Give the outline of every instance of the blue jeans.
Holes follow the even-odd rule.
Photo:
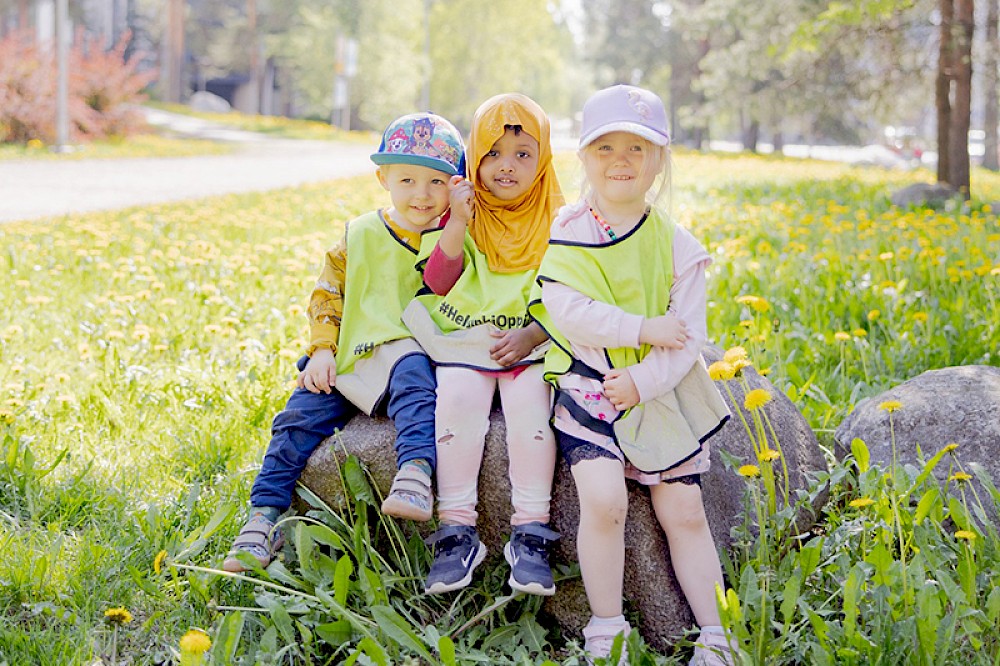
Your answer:
[[[322,441],[344,427],[360,411],[335,389],[329,393],[314,393],[298,387],[290,397],[284,409],[275,417],[272,427],[272,437],[251,491],[251,505],[258,507],[276,507],[284,510],[290,506],[296,481],[305,467],[309,457]],[[428,461],[433,469],[436,463],[435,432],[435,411],[436,385],[435,374],[428,357],[422,354],[412,354],[400,360],[393,369],[384,401],[386,414],[393,420],[397,431],[395,449],[398,467],[408,461],[421,458]],[[308,357],[304,357],[298,364],[301,371]]]

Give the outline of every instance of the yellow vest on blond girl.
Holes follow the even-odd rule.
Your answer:
[[[565,336],[555,328],[540,298],[541,282],[548,280],[565,284],[596,300],[621,307],[627,312],[650,318],[666,314],[673,278],[673,222],[654,209],[637,227],[620,239],[598,246],[551,240],[541,266],[529,311],[554,341],[545,358],[545,378],[558,387],[558,376],[572,371],[587,374],[587,367],[573,367],[571,347]],[[728,408],[699,359],[674,389],[640,403],[623,413],[610,425],[613,438],[629,462],[642,472],[661,473],[677,467],[701,451],[703,443],[729,419]],[[652,346],[644,345],[639,348],[614,348],[605,350],[610,366],[624,369],[639,362],[649,354]],[[573,411],[572,399],[557,391],[557,403]]]
[[[629,313],[649,318],[666,314],[673,278],[673,249],[674,223],[654,209],[625,237],[600,245],[593,245],[554,240],[550,243],[538,272],[537,281],[532,291],[529,311],[554,341],[545,358],[545,376],[548,381],[555,383],[558,376],[569,371],[572,360],[570,345],[565,336],[555,328],[541,301],[541,285],[545,280],[562,283],[597,301],[617,306]],[[641,361],[651,350],[650,344],[636,348],[615,348],[606,350],[610,366],[623,368]]]
[[[421,276],[413,266],[418,251],[410,247],[391,230],[378,212],[371,212],[349,222],[346,233],[347,261],[343,312],[336,358],[338,376],[351,373],[359,360],[371,356],[376,347],[391,341],[412,336],[401,320],[401,313],[422,285]]]

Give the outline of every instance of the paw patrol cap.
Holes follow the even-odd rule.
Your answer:
[[[378,152],[372,154],[371,159],[376,165],[407,164],[427,167],[444,172],[449,175],[465,175],[465,149],[460,132],[446,119],[431,113],[416,113],[403,116],[391,122],[384,132]]]
[[[612,132],[621,131],[632,133],[642,137],[657,145],[666,146],[670,141],[666,113],[662,100],[653,92],[630,85],[617,85],[599,91],[590,97],[583,107],[582,127],[579,147],[584,148],[599,137]]]

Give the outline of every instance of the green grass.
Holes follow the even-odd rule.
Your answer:
[[[385,194],[371,176],[286,190],[0,226],[0,308],[8,314],[0,333],[0,664],[87,664],[116,655],[138,665],[176,660],[180,637],[193,628],[207,631],[217,663],[339,663],[358,650],[377,663],[445,662],[452,647],[458,663],[580,663],[570,637],[543,631],[538,600],[505,597],[503,571],[488,572],[461,596],[437,600],[418,593],[428,554],[409,526],[382,520],[362,471],[350,465],[343,471],[356,502],[344,512],[317,506],[308,519],[294,519],[294,558],[256,577],[274,586],[235,581],[213,571],[235,533],[269,434],[270,421],[288,396],[294,361],[306,344],[304,306],[325,250],[339,239],[344,221],[381,203]],[[982,201],[1000,201],[1000,178],[976,171],[971,210],[898,211],[886,202],[890,189],[931,175],[890,173],[815,162],[683,154],[676,156],[674,211],[710,249],[709,325],[717,345],[741,345],[823,434],[860,400],[928,369],[962,363],[997,364],[1000,316],[996,301],[1000,267],[988,250],[1000,241],[997,217]],[[789,547],[789,509],[765,502],[770,491],[759,478],[747,477],[747,521],[726,565],[732,592],[723,613],[750,663],[911,663],[907,654],[935,655],[925,663],[996,663],[1000,650],[994,630],[1000,611],[1000,540],[951,482],[947,488],[913,470],[868,467],[862,447],[854,457],[830,465],[831,501],[816,536],[801,549]],[[631,648],[636,663],[683,663],[684,655],[653,655],[635,634]],[[105,620],[105,610],[127,608],[134,619],[116,629]],[[928,508],[920,521],[898,509],[912,500]],[[575,170],[569,155],[557,163],[568,185]],[[960,449],[932,464],[962,464]],[[958,527],[979,535],[970,542],[954,536]]]

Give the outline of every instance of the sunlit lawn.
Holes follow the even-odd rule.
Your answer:
[[[0,226],[0,307],[7,314],[0,335],[0,663],[92,664],[98,655],[126,655],[129,663],[163,663],[176,656],[179,637],[198,626],[227,649],[219,606],[255,608],[268,603],[255,588],[167,565],[171,562],[215,566],[229,544],[268,436],[270,420],[286,399],[295,361],[306,344],[304,306],[325,249],[338,240],[344,221],[381,203],[384,196],[374,177],[366,177],[294,189]],[[931,368],[960,364],[998,364],[1000,260],[1000,226],[986,201],[1000,201],[1000,177],[976,172],[972,210],[898,211],[887,203],[891,190],[929,175],[853,169],[842,165],[748,157],[715,157],[681,153],[675,157],[673,212],[707,245],[715,262],[710,270],[709,327],[714,343],[725,348],[741,343],[779,389],[787,393],[821,434],[833,428],[856,402]],[[281,622],[247,611],[239,650],[265,663],[304,663],[311,650],[330,656],[329,648],[311,648],[298,627],[288,635]],[[846,487],[865,481],[861,470],[835,478],[843,501],[829,520],[833,530],[849,522]],[[105,621],[105,611],[127,607],[134,620],[116,630]],[[568,155],[558,163],[570,194],[576,171]],[[891,492],[876,475],[865,483],[878,500]],[[979,546],[997,563],[995,532]]]

